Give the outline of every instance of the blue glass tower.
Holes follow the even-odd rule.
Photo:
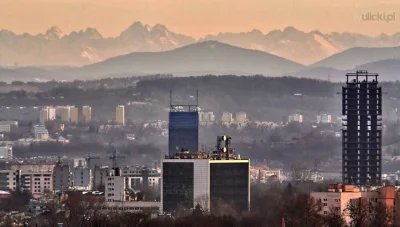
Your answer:
[[[198,152],[199,123],[198,105],[175,105],[171,104],[169,116],[169,150],[168,154],[170,157],[174,156],[177,151],[182,149],[187,150],[191,152]]]

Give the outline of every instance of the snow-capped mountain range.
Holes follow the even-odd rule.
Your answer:
[[[258,30],[240,33],[222,33],[215,35],[209,35],[198,40],[186,35],[178,34],[168,30],[166,26],[158,24],[154,26],[146,25],[140,22],[134,22],[130,27],[123,31],[119,36],[111,38],[104,38],[97,29],[91,28],[66,34],[54,25],[43,34],[31,35],[26,33],[18,35],[8,30],[0,30],[0,67],[9,66],[80,66],[102,61],[106,59],[135,52],[157,52],[170,50],[201,41],[213,40],[244,48],[264,51],[302,64],[309,65],[350,48],[357,47],[387,47],[400,46],[400,32],[390,36],[385,34],[374,37],[352,33],[336,33],[324,34],[319,31],[306,32],[300,31],[292,27],[288,27],[283,30],[275,30],[265,34]]]

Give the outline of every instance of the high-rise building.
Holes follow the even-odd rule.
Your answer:
[[[126,190],[125,180],[125,176],[121,176],[121,169],[117,168],[115,168],[110,170],[108,174],[104,176],[105,188],[105,201],[108,202],[118,201],[121,202],[126,200],[125,190]]]
[[[40,120],[40,124],[44,124],[47,121],[55,120],[56,118],[56,109],[51,107],[44,107],[40,112],[40,117],[39,115]]]
[[[121,125],[125,125],[125,107],[124,105],[120,105],[116,107],[116,123],[120,124]]]
[[[382,102],[382,90],[378,83],[378,74],[372,74],[365,71],[358,71],[355,73],[350,73],[346,74],[347,80],[346,84],[342,89],[342,102],[343,108],[342,113],[343,117],[342,146],[342,176],[344,184],[367,185],[380,185],[381,181],[382,167],[381,155],[382,132],[381,126]]]
[[[92,111],[90,106],[83,106],[82,109],[83,122],[86,123],[87,123],[91,122],[92,118]]]
[[[236,120],[235,118],[236,123],[246,123],[248,122],[247,113],[245,112],[240,112],[236,114]]]
[[[46,123],[49,119],[48,120],[49,115],[48,112],[48,108],[44,108],[40,110],[40,117],[39,115],[40,124],[45,124],[45,121]]]
[[[71,181],[70,178],[71,174],[69,165],[68,164],[64,164],[60,161],[58,161],[54,168],[54,173],[53,186],[54,190],[66,190],[71,186],[70,181]]]
[[[388,115],[387,119],[388,123],[394,124],[397,123],[398,119],[397,114],[398,111],[396,107],[392,106],[393,107],[390,107],[388,111]]]
[[[80,187],[85,188],[89,191],[92,187],[92,174],[91,169],[88,168],[84,166],[80,165],[80,166],[75,167],[73,171],[73,186],[76,187]]]
[[[70,109],[70,122],[73,123],[78,123],[78,108],[74,106],[71,106]]]
[[[70,106],[62,106],[64,107],[60,107],[60,109],[61,121],[68,122],[70,122],[70,118],[71,120],[70,115],[71,117],[70,112]]]
[[[222,116],[221,117],[221,121],[225,123],[229,123],[233,122],[233,117],[232,113],[228,112],[223,112]]]
[[[172,106],[169,115],[169,157],[173,156],[177,151],[182,149],[193,152],[198,152],[198,134],[199,116],[197,110],[194,106],[185,106],[187,109],[176,108]]]
[[[162,163],[161,194],[161,211],[164,213],[170,213],[175,211],[180,205],[188,209],[193,208],[198,204],[205,210],[209,210],[216,206],[221,201],[231,204],[234,209],[239,213],[248,211],[250,204],[250,160],[242,160],[233,156],[232,150],[223,148],[219,153],[215,151],[212,155],[205,153],[194,153],[182,152],[178,153],[172,158],[165,158]],[[229,152],[229,157],[225,156]]]

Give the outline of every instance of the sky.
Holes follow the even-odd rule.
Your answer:
[[[91,27],[97,28],[104,37],[117,36],[135,21],[140,21],[145,24],[154,25],[158,23],[165,25],[172,31],[199,38],[209,34],[216,34],[220,32],[243,32],[258,29],[265,33],[277,29],[283,29],[288,26],[293,26],[298,29],[308,32],[314,30],[319,30],[324,33],[335,32],[353,32],[370,35],[378,35],[382,33],[392,34],[400,31],[400,0],[0,0],[0,29],[7,29],[19,34],[26,32],[33,34],[43,33],[54,24],[66,33]],[[392,21],[372,21],[367,19],[369,14],[384,13],[391,15]]]

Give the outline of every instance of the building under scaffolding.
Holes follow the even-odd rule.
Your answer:
[[[347,80],[346,84],[342,89],[342,105],[343,122],[342,145],[342,164],[343,182],[348,184],[363,185],[381,185],[382,166],[381,155],[382,132],[381,128],[382,100],[382,90],[378,83],[378,74],[372,74],[365,71],[358,71],[355,73],[346,74]]]

